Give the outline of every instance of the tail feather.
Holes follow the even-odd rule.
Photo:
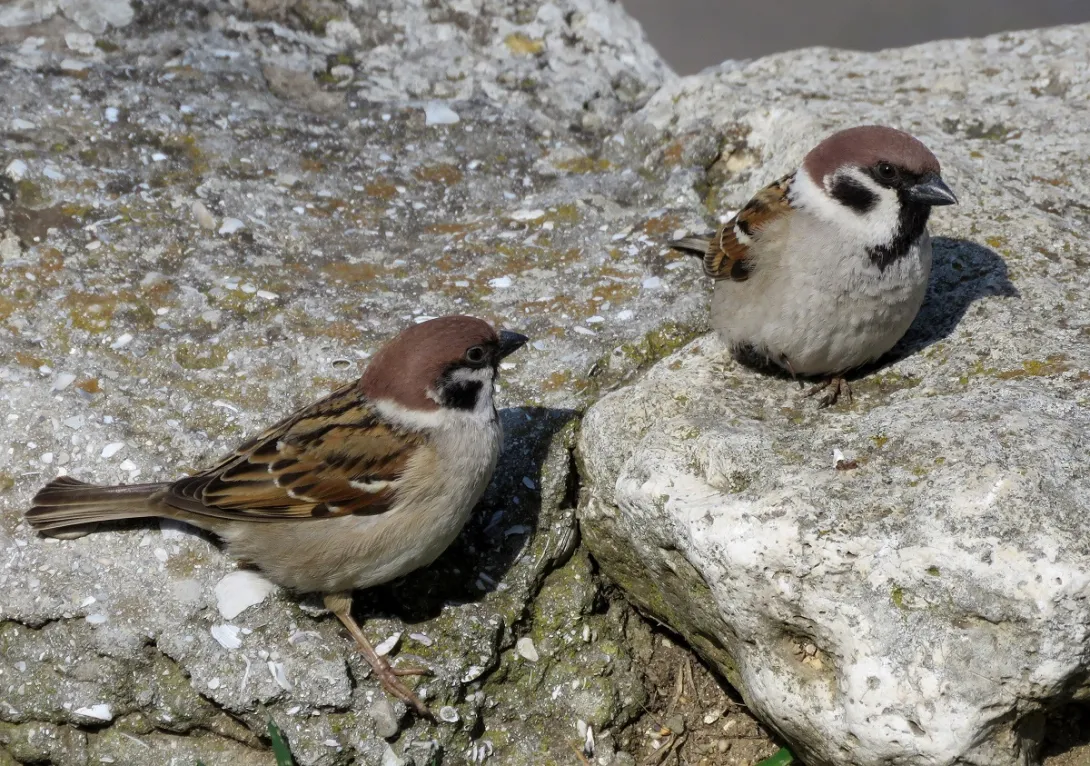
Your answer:
[[[700,236],[689,236],[681,239],[668,241],[667,243],[669,247],[693,256],[703,258],[707,253],[711,244],[711,239],[715,233],[710,233],[702,237]]]
[[[73,526],[84,526],[103,521],[164,516],[169,515],[148,499],[166,485],[160,483],[110,486],[96,486],[66,476],[55,479],[40,490],[33,499],[31,508],[26,512],[25,517],[32,527],[42,532],[48,532]]]

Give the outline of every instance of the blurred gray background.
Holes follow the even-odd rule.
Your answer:
[[[979,36],[1003,31],[1090,21],[1090,0],[621,0],[630,13],[641,21],[649,39],[679,74],[689,74],[727,59],[745,59],[785,50],[818,45],[865,50],[909,45],[934,39]]]

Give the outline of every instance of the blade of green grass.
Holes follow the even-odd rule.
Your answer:
[[[795,762],[794,754],[789,749],[782,747],[777,753],[759,762],[756,766],[787,766]]]
[[[284,734],[274,721],[270,718],[268,722],[267,730],[272,744],[272,748],[276,761],[277,766],[295,766],[295,762]]]

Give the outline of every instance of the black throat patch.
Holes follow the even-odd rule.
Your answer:
[[[868,249],[868,257],[882,271],[905,256],[911,247],[926,229],[931,207],[908,200],[904,191],[898,191],[900,211],[896,233],[889,243]]]

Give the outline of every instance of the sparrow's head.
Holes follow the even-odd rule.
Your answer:
[[[434,412],[441,409],[449,409],[491,416],[493,387],[501,360],[525,344],[528,339],[518,333],[494,330],[486,321],[466,316],[448,316],[422,322],[404,330],[382,348],[371,361],[360,381],[361,392],[373,401],[388,401],[406,410],[421,412]]]
[[[956,204],[957,198],[943,180],[938,160],[922,142],[905,132],[884,126],[861,126],[840,131],[825,139],[805,157],[799,174],[796,204],[842,228],[845,237],[850,237],[866,248],[896,259],[923,233],[932,206]]]

